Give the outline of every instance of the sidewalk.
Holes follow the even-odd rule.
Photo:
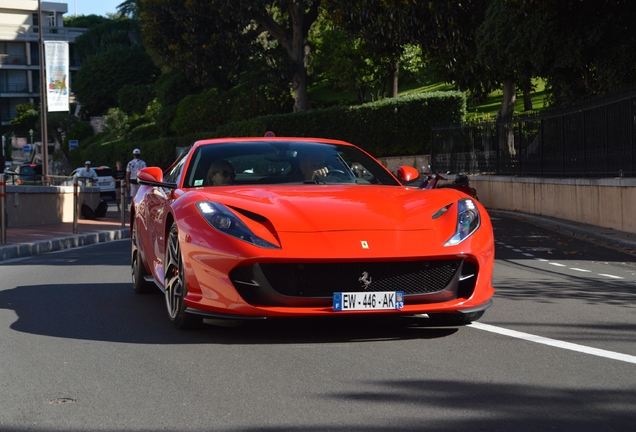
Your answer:
[[[95,220],[78,219],[77,234],[73,233],[73,222],[20,227],[7,227],[6,244],[0,244],[0,261],[31,256],[64,249],[122,239],[130,237],[128,214],[123,229],[121,222],[121,213],[117,211],[116,206],[110,205],[105,217]]]

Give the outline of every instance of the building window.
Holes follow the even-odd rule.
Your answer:
[[[24,43],[6,42],[0,42],[0,63],[8,65],[26,65],[26,47]]]
[[[27,70],[2,70],[0,73],[0,91],[3,93],[26,93],[29,91],[28,87]]]

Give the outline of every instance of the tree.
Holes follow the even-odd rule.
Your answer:
[[[94,27],[108,20],[108,18],[98,15],[93,14],[89,15],[75,15],[64,17],[64,27],[83,28],[89,28]]]
[[[236,73],[242,70],[252,52],[253,43],[268,44],[274,41],[284,48],[290,60],[290,79],[295,102],[294,111],[302,111],[310,108],[307,86],[307,39],[309,29],[317,18],[321,0],[211,0],[196,2],[181,0],[139,0],[140,17],[146,43],[164,64],[181,70],[198,84],[207,87],[214,83],[222,87],[235,83]]]
[[[329,83],[336,91],[355,92],[360,103],[365,102],[367,95],[373,95],[373,90],[381,88],[386,69],[381,61],[372,57],[373,53],[368,50],[363,39],[353,38],[340,29],[329,29],[322,32],[320,37],[316,42],[310,65],[319,78]]]
[[[476,46],[474,36],[476,30],[483,20],[487,0],[466,0],[459,2],[448,0],[439,0],[422,2],[415,0],[324,0],[331,17],[345,30],[361,36],[369,43],[377,47],[383,47],[390,52],[396,52],[397,48],[409,43],[419,44],[426,60],[435,66],[436,71],[442,79],[454,83],[462,90],[472,90],[481,94],[487,93],[489,89],[484,87],[480,78],[485,70],[476,58]]]
[[[98,56],[93,56],[84,61],[75,78],[74,91],[78,99],[92,115],[100,115],[106,112],[109,108],[116,107],[118,91],[126,84],[136,85],[149,84],[155,82],[159,72],[143,47],[138,45],[114,49],[112,48]]]
[[[138,24],[134,21],[129,19],[115,20],[103,18],[105,20],[94,26],[90,27],[88,31],[77,37],[75,43],[75,50],[79,60],[82,63],[91,57],[99,55],[106,52],[111,49],[117,49],[142,44],[138,37],[139,33]]]
[[[543,47],[547,41],[549,33],[542,18],[535,14],[529,15],[522,9],[506,0],[493,0],[487,9],[484,21],[478,29],[476,40],[478,51],[478,59],[486,66],[489,79],[492,87],[503,86],[503,94],[502,103],[498,114],[499,118],[511,118],[514,112],[518,83],[526,93],[531,89],[531,78],[538,76],[541,65]]]
[[[592,96],[636,84],[636,17],[632,2],[625,0],[505,0],[505,7],[518,15],[523,15],[529,24],[518,35],[527,38],[526,45],[531,49],[525,52],[538,76],[545,78],[549,86],[553,104],[560,105],[568,104]],[[538,35],[529,31],[538,28],[542,29]]]

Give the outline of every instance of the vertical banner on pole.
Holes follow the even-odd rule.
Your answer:
[[[47,111],[51,112],[56,111],[69,111],[69,96],[70,92],[69,85],[69,46],[67,41],[44,41],[45,52],[46,82]]]

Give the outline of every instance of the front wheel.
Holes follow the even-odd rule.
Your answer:
[[[185,274],[182,255],[180,251],[180,246],[178,238],[178,231],[176,223],[173,223],[169,233],[166,248],[166,254],[164,262],[165,274],[164,282],[165,284],[165,299],[169,317],[175,327],[182,330],[190,329],[199,325],[202,321],[200,317],[185,312],[186,307],[184,300],[187,293],[187,287],[185,279]]]

